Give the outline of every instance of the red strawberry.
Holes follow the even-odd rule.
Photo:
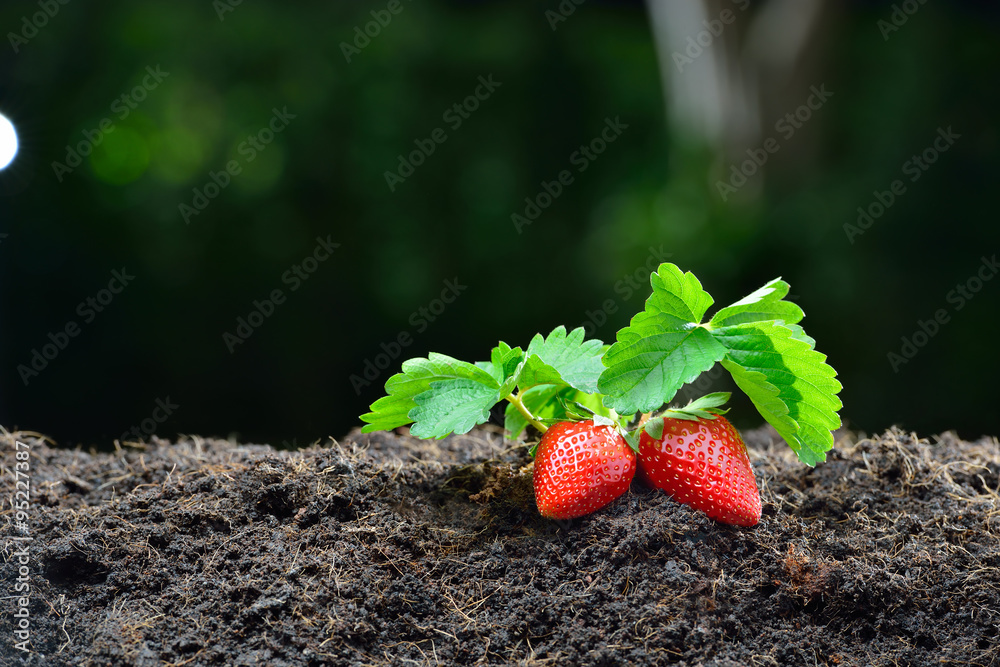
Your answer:
[[[596,426],[593,421],[557,423],[545,432],[536,451],[533,478],[534,491],[539,512],[546,517],[556,519],[570,519],[586,515],[603,507],[626,492],[636,472],[636,455],[617,431],[611,426]]]
[[[665,418],[662,437],[654,438],[644,431],[640,434],[639,463],[643,478],[652,486],[664,490],[678,501],[704,512],[716,521],[744,526],[754,526],[759,522],[761,515],[761,502],[745,444],[736,429],[722,416],[711,419],[688,420]]]

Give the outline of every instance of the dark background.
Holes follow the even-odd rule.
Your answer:
[[[990,4],[927,2],[886,40],[877,25],[894,11],[891,3],[835,3],[807,60],[792,63],[793,74],[759,101],[762,136],[774,135],[774,121],[806,100],[811,85],[825,84],[834,95],[737,195],[723,202],[715,185],[760,139],[715,141],[676,124],[671,113],[670,54],[659,53],[645,5],[586,1],[552,31],[545,14],[559,3],[409,3],[348,63],[341,48],[385,3],[246,1],[220,16],[211,2],[72,2],[63,6],[15,53],[9,41],[39,4],[5,1],[0,11],[0,109],[19,129],[22,150],[0,183],[0,424],[51,434],[61,443],[103,446],[153,415],[157,399],[177,405],[156,434],[197,433],[296,445],[350,431],[403,359],[435,350],[470,360],[485,358],[498,339],[524,346],[534,332],[583,325],[610,298],[617,309],[593,334],[608,342],[642,304],[648,290],[630,296],[619,281],[647,263],[652,246],[697,275],[721,307],[780,274],[808,315],[803,324],[841,375],[844,420],[854,428],[875,432],[895,423],[928,434],[954,428],[965,438],[998,433],[996,338],[1000,280],[991,281],[958,313],[945,295],[997,251],[999,17]],[[570,162],[570,155],[617,116],[629,128],[520,235],[510,219]],[[962,137],[861,236],[850,243],[842,227],[901,175],[902,165],[950,125]],[[288,299],[231,354],[222,337],[277,287]],[[235,158],[244,170],[187,225],[177,208]],[[383,174],[440,126],[448,139],[391,193]],[[896,373],[886,358],[941,307],[952,319]],[[327,236],[342,246],[295,292],[281,277]],[[359,395],[350,380],[405,330],[414,341]],[[26,385],[18,370],[72,319],[81,331]],[[107,117],[115,126],[61,183],[51,167]],[[284,107],[296,118],[249,164],[238,146]],[[123,267],[136,278],[87,324],[76,309]],[[502,85],[455,130],[441,116],[489,75]],[[422,331],[409,319],[455,279],[468,288]],[[122,120],[111,104],[143,81],[148,66],[170,73]],[[760,416],[738,401],[733,419],[742,426],[760,423]],[[726,38],[740,34],[739,22],[766,7],[755,2]]]

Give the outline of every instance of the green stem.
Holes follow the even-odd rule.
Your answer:
[[[517,409],[529,422],[533,426],[541,433],[545,433],[549,428],[537,420],[528,410],[521,399],[520,394],[511,394],[506,397],[507,400],[514,405]]]

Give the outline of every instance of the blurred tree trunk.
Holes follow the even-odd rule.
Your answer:
[[[758,148],[767,137],[778,136],[774,124],[806,101],[810,87],[823,85],[825,56],[840,13],[835,3],[825,0],[767,0],[759,3],[748,0],[648,0],[673,134],[680,142],[703,143],[713,148],[724,164],[746,158],[746,150]],[[783,144],[775,162],[802,163],[815,151],[806,127],[800,137]],[[754,179],[758,188],[764,179]]]

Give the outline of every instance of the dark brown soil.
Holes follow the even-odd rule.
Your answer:
[[[529,458],[489,429],[427,443],[396,434],[358,434],[296,452],[196,438],[172,444],[162,440],[105,454],[55,449],[31,433],[3,437],[4,536],[14,535],[12,505],[15,438],[30,445],[33,497],[30,517],[31,655],[15,650],[12,627],[18,546],[6,538],[0,561],[0,663],[41,665],[405,665],[442,664],[719,665],[1000,665],[1000,450],[996,438],[964,443],[949,433],[926,441],[897,430],[860,442],[843,433],[828,463],[809,470],[766,430],[745,433],[764,502],[764,519],[754,530],[723,526],[637,483],[627,495],[593,516],[565,524],[539,518],[531,494]]]

